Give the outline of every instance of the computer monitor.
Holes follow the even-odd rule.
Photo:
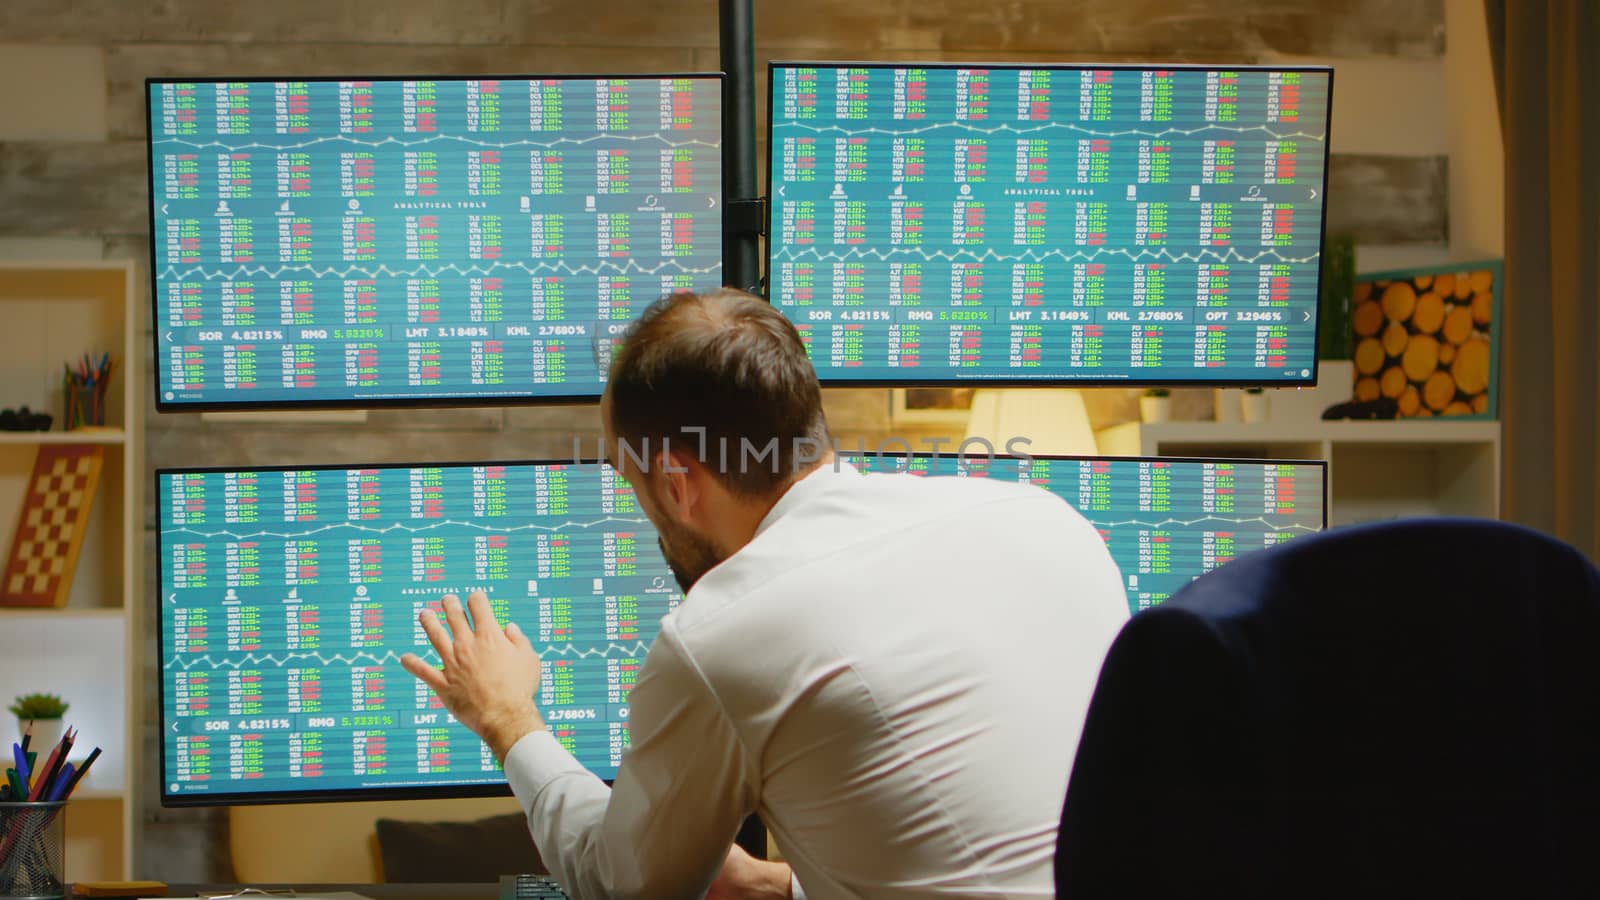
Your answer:
[[[506,794],[504,775],[481,740],[451,719],[434,694],[399,664],[406,651],[436,660],[417,617],[446,593],[485,590],[500,621],[515,620],[535,644],[545,664],[539,707],[558,740],[597,776],[613,778],[627,740],[627,698],[661,618],[682,599],[650,526],[625,482],[606,466],[569,462],[165,470],[157,472],[163,804],[171,805]]]
[[[160,411],[238,408],[489,404],[597,398],[616,336],[644,305],[673,290],[715,288],[722,282],[721,75],[243,79],[154,79],[147,82],[156,394]]]
[[[1162,602],[1193,579],[1239,556],[1327,527],[1327,462],[1236,459],[1036,456],[1028,458],[988,456],[853,454],[850,461],[866,471],[995,478],[1037,485],[1065,499],[1095,525],[1123,575],[1131,612],[1136,612]]]
[[[614,777],[628,742],[627,699],[662,617],[683,599],[629,486],[610,468],[589,460],[469,464],[227,469],[164,469],[157,472],[162,801],[166,806],[505,794],[504,775],[479,739],[448,716],[436,696],[398,664],[404,652],[433,655],[417,617],[446,593],[486,590],[498,619],[518,621],[547,664],[538,703],[559,741],[600,778]],[[1158,603],[1194,578],[1237,555],[1325,527],[1325,463],[1214,459],[898,456],[845,454],[865,469],[1029,481],[1066,498],[1096,525],[1122,571],[1132,611]]]
[[[1303,385],[1315,382],[1317,318],[1332,69],[1313,68],[782,62],[770,66],[768,295],[801,331],[824,385],[1244,384]]]

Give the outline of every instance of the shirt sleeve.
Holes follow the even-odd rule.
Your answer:
[[[509,784],[526,812],[532,837],[551,874],[576,898],[701,897],[721,867],[741,821],[754,807],[760,789],[749,756],[713,693],[667,621],[655,640],[629,698],[631,743],[612,788],[584,768],[545,730],[526,735],[508,752],[504,767]]]

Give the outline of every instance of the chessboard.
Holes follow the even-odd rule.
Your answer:
[[[64,606],[67,602],[79,553],[86,533],[104,457],[103,445],[42,445],[38,453],[19,516],[8,563],[0,582],[0,604],[18,606]]]

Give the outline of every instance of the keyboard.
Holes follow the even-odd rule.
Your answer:
[[[523,874],[502,876],[500,880],[500,900],[570,900],[567,894],[556,881],[548,876]]]

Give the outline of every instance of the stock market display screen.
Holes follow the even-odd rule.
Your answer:
[[[629,743],[627,701],[662,617],[683,602],[651,527],[626,483],[610,468],[591,461],[329,468],[159,471],[157,476],[163,802],[170,806],[251,800],[450,796],[505,791],[504,777],[490,751],[398,662],[407,651],[438,661],[417,618],[446,594],[485,590],[499,622],[516,621],[532,640],[545,665],[538,703],[557,740],[600,777],[613,778]],[[865,471],[999,478],[1035,484],[1064,498],[1094,523],[1120,567],[1133,611],[1159,603],[1191,580],[1235,557],[1324,527],[1324,463],[1226,460],[853,455],[847,458]]]
[[[163,801],[173,806],[239,799],[395,792],[408,796],[504,792],[505,776],[484,744],[443,709],[437,697],[399,664],[407,651],[438,661],[417,619],[424,608],[439,610],[442,594],[485,590],[500,622],[516,620],[541,654],[545,671],[537,701],[557,740],[600,777],[613,778],[628,740],[627,699],[662,617],[681,602],[681,593],[658,549],[655,533],[623,479],[601,464],[507,464],[158,472]]]
[[[642,306],[668,292],[721,285],[721,76],[683,77],[149,81],[147,85],[157,401],[162,410],[260,406],[363,406],[599,396],[615,339]]]
[[[913,456],[855,455],[850,460],[866,471],[995,478],[1033,484],[1064,498],[1096,527],[1122,573],[1131,611],[1136,612],[1159,603],[1194,579],[1242,554],[1268,547],[1325,528],[1325,462],[1109,457],[963,457],[922,454]]]
[[[769,296],[799,327],[824,383],[1219,382],[1293,384],[1313,381],[1331,69],[1056,67],[778,63],[771,68]]]

